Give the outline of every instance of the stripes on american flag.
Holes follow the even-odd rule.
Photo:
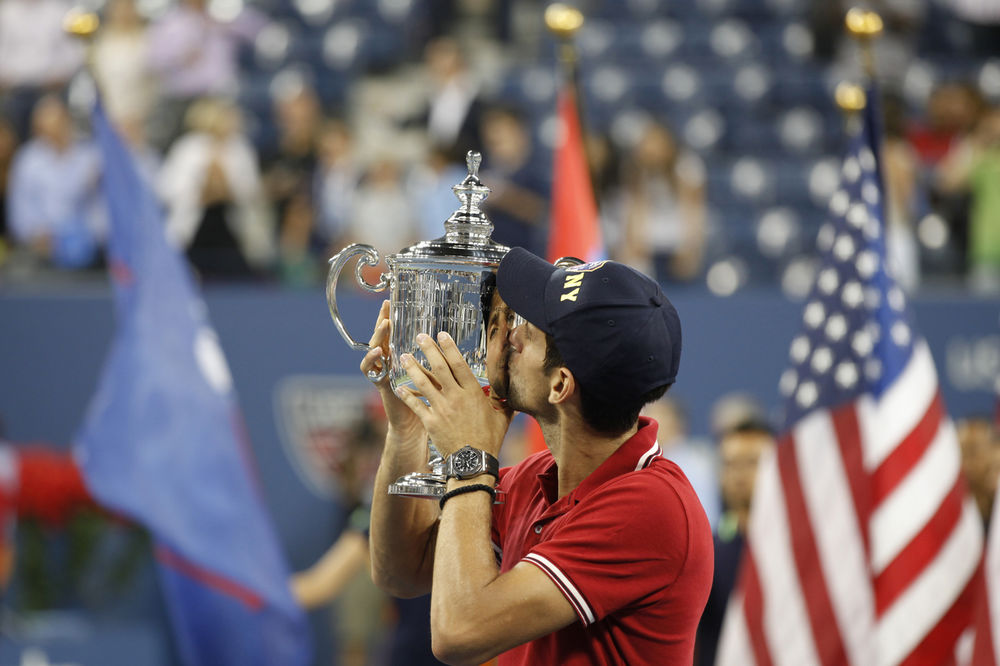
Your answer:
[[[774,451],[760,463],[739,583],[730,601],[717,658],[719,665],[754,664],[893,666],[899,664],[954,664],[956,645],[972,619],[974,583],[982,549],[982,529],[975,506],[967,496],[961,474],[956,433],[943,405],[931,352],[912,326],[904,295],[887,270],[875,116],[871,105],[854,129],[843,165],[841,186],[831,199],[830,218],[819,233],[820,266],[803,314],[803,329],[790,344],[791,365],[779,382],[786,401],[783,432]]]

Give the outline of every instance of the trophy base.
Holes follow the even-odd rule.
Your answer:
[[[439,499],[444,495],[447,478],[443,475],[428,473],[411,473],[400,478],[388,487],[388,494],[416,498]]]
[[[411,473],[399,478],[388,487],[388,494],[396,496],[438,500],[445,494],[447,477],[441,474],[427,473]],[[498,490],[494,501],[495,505],[504,503],[505,494]]]

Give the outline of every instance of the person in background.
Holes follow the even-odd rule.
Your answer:
[[[349,666],[373,663],[372,652],[379,651],[372,638],[382,633],[386,596],[374,586],[371,580],[368,542],[371,488],[380,444],[385,435],[386,424],[384,412],[376,406],[355,424],[346,440],[345,453],[338,461],[341,495],[340,500],[345,509],[345,526],[337,539],[315,564],[291,577],[291,590],[303,608],[312,611],[334,601],[337,621],[336,631],[341,653],[340,663]],[[441,664],[432,656],[430,638],[430,599],[426,596],[406,600],[389,598],[396,617],[389,639],[386,666],[434,666]]]
[[[7,116],[21,140],[28,136],[32,111],[40,98],[49,93],[62,91],[84,61],[84,45],[63,30],[63,21],[72,4],[69,0],[3,0],[0,4],[0,112]]]
[[[706,232],[705,184],[706,176],[704,164],[696,155],[683,151],[670,129],[664,124],[651,122],[628,156],[623,161],[623,172],[617,196],[612,198],[610,218],[620,220],[621,228],[616,238],[609,239],[612,255],[618,260],[656,277],[661,282],[691,280],[701,271]]]
[[[757,471],[761,458],[771,452],[775,445],[775,437],[769,425],[760,421],[748,421],[737,425],[722,435],[719,445],[720,470],[719,481],[724,511],[714,533],[715,570],[710,594],[698,628],[695,663],[699,666],[713,666],[729,596],[736,583],[753,496]]]
[[[973,134],[952,149],[939,165],[935,175],[938,188],[945,193],[966,192],[970,195],[970,206],[968,218],[968,281],[971,288],[977,291],[989,293],[1000,293],[1000,186],[1000,105],[987,110],[980,119]]]
[[[0,265],[4,264],[4,259],[7,252],[8,241],[7,202],[9,186],[9,176],[12,162],[18,146],[17,135],[12,125],[4,117],[0,116]]]
[[[314,90],[303,82],[290,89],[280,92],[274,103],[278,134],[276,145],[263,150],[262,165],[264,184],[275,211],[278,230],[279,270],[284,281],[291,284],[307,284],[314,281],[315,266],[312,260],[310,242],[314,221],[313,184],[317,167],[317,146],[322,118],[322,109]]]
[[[370,244],[383,253],[394,253],[410,245],[416,240],[417,220],[403,182],[401,166],[397,158],[389,153],[383,153],[372,161],[352,198],[346,233],[346,241]],[[364,266],[362,273],[370,284],[377,283],[383,268]]]
[[[98,249],[106,230],[106,218],[102,200],[99,194],[99,161],[95,148],[90,142],[77,138],[67,106],[58,95],[47,95],[39,101],[32,114],[33,136],[16,151],[10,170],[7,198],[8,231],[14,244],[23,248],[35,259],[51,266],[69,269],[85,268],[94,265],[99,258]]]
[[[191,106],[187,115],[188,132],[177,140],[166,155],[158,180],[158,193],[167,206],[167,237],[186,252],[193,265],[205,279],[235,279],[251,277],[270,264],[273,254],[273,224],[265,199],[255,150],[241,130],[241,120],[238,108],[227,100],[207,98]]]
[[[1000,435],[993,421],[987,417],[971,417],[957,420],[956,427],[961,454],[962,466],[969,492],[975,501],[983,521],[984,528],[988,529],[997,487],[997,478],[1000,471]]]
[[[157,136],[151,138],[162,148],[169,145],[180,132],[188,107],[201,98],[230,96],[237,92],[238,78],[238,49],[241,43],[249,43],[265,25],[265,18],[254,10],[240,6],[240,12],[234,18],[223,20],[215,17],[210,11],[206,0],[181,0],[171,5],[166,13],[151,25],[149,37],[148,65],[159,76],[162,99],[157,106],[152,127],[157,129]]]
[[[932,168],[938,164],[954,146],[964,140],[973,130],[984,108],[984,101],[980,92],[973,84],[951,81],[947,81],[938,85],[933,89],[927,102],[924,118],[910,124],[906,132],[907,138],[920,160],[923,167]]]
[[[481,112],[480,83],[468,68],[461,46],[453,37],[442,36],[432,39],[427,45],[424,52],[424,63],[429,78],[426,88],[428,94],[421,111],[414,116],[403,120],[403,126],[420,127],[424,130],[431,144],[442,148],[451,153],[463,154],[469,150],[481,150],[480,118]]]
[[[406,178],[406,187],[413,203],[418,222],[419,233],[422,239],[432,239],[440,237],[445,233],[444,224],[456,210],[459,204],[451,187],[463,181],[467,174],[464,156],[450,153],[442,147],[432,146],[425,160],[411,169]]]
[[[523,247],[536,254],[544,254],[543,231],[548,210],[549,184],[547,170],[549,165],[539,168],[540,161],[533,154],[530,132],[521,114],[512,107],[494,106],[483,113],[481,129],[484,145],[483,181],[489,184],[493,191],[482,206],[494,225],[492,240],[511,247]]]
[[[320,129],[318,144],[318,166],[313,184],[317,209],[312,241],[323,259],[327,259],[348,244],[349,227],[355,195],[363,174],[363,169],[358,159],[350,126],[343,119],[331,118],[324,121]]]
[[[914,150],[905,138],[905,111],[902,100],[897,97],[887,95],[884,100],[884,138],[882,156],[882,163],[886,192],[885,208],[886,224],[886,239],[888,262],[898,283],[909,292],[915,291],[920,281],[920,262],[919,247],[914,228],[919,204],[925,201],[919,179],[919,162]]]
[[[655,420],[659,425],[657,439],[663,450],[663,455],[677,464],[687,477],[699,498],[711,525],[715,527],[721,513],[721,504],[718,486],[717,456],[710,443],[694,439],[689,435],[687,418],[677,401],[667,395],[659,400],[646,406],[641,413]]]

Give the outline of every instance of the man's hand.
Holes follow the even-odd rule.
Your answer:
[[[427,334],[418,335],[416,341],[432,368],[428,372],[410,354],[404,354],[400,360],[419,392],[430,404],[425,404],[412,389],[401,389],[396,393],[423,425],[435,446],[446,457],[466,444],[498,456],[513,413],[487,396],[450,335],[442,331],[438,336],[439,347]]]
[[[384,405],[390,430],[407,438],[422,428],[420,421],[416,416],[392,391],[388,374],[375,384]],[[387,299],[382,304],[374,331],[368,343],[371,349],[361,361],[360,370],[366,374],[370,371],[380,372],[384,363],[390,363],[389,341],[391,334],[390,303]]]

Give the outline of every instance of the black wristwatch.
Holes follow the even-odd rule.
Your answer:
[[[447,477],[463,480],[484,474],[488,474],[498,477],[499,469],[499,462],[497,458],[487,452],[467,445],[449,455],[445,461],[444,472]]]

